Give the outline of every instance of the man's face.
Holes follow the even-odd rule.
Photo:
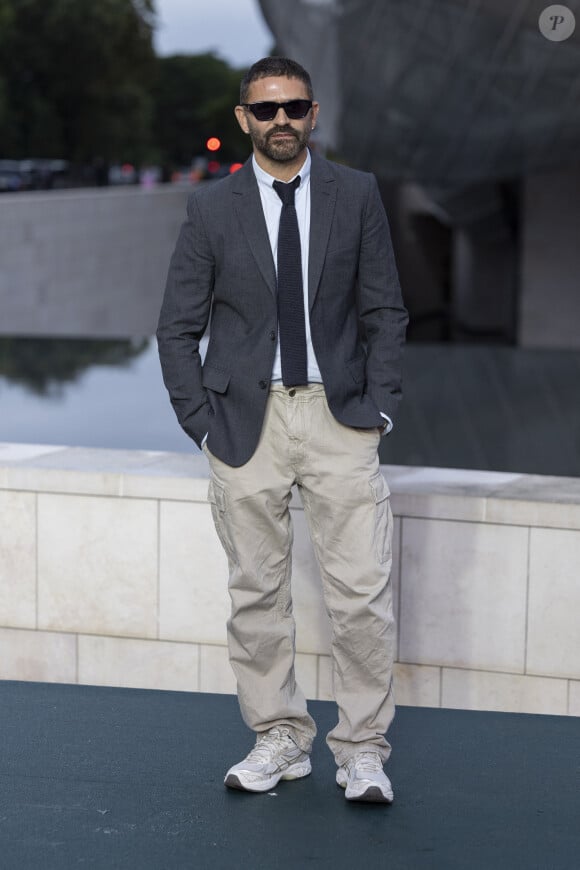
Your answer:
[[[258,121],[250,111],[241,106],[236,107],[236,115],[242,129],[250,135],[254,149],[272,161],[280,163],[291,163],[303,150],[307,145],[318,114],[318,104],[314,103],[304,119],[290,120],[283,109],[279,109],[275,117],[270,121]],[[268,101],[283,102],[298,99],[309,99],[305,84],[297,78],[277,77],[269,77],[254,81],[250,86],[247,102],[251,103]]]

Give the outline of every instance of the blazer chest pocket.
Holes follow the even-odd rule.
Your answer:
[[[225,393],[228,387],[231,375],[225,371],[206,364],[202,370],[202,383],[204,387],[221,394]]]

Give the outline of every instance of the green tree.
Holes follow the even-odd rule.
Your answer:
[[[152,147],[151,130],[153,107],[150,91],[155,75],[155,57],[152,42],[155,9],[152,0],[0,0],[0,25],[4,14],[8,18],[0,43],[0,139],[5,155],[14,157],[43,156],[64,157],[76,162],[88,162],[98,155],[106,160],[121,159],[138,162],[148,156]]]
[[[12,25],[13,12],[10,0],[0,0],[0,131],[5,127],[8,117],[7,94],[8,90],[6,80],[5,72],[1,60],[6,55],[6,45]]]
[[[209,136],[218,136],[223,144],[218,157],[224,160],[242,160],[249,154],[250,148],[247,137],[241,132],[234,115],[234,107],[239,101],[239,84],[244,71],[232,69],[228,64],[211,53],[199,55],[175,55],[158,59],[157,83],[154,92],[156,107],[156,117],[155,126],[158,145],[164,161],[172,166],[185,166],[190,164],[193,157],[206,154],[205,144]]]

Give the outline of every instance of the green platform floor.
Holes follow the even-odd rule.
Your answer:
[[[335,708],[330,702],[310,702],[321,733],[314,746],[312,775],[301,781],[282,783],[271,794],[251,795],[222,787],[225,768],[243,758],[253,741],[240,718],[233,696],[10,682],[0,683],[0,870],[68,870],[75,867],[108,870],[284,870],[384,868],[388,870],[576,870],[580,865],[580,719],[572,718],[400,707],[389,735],[395,751],[387,767],[395,788],[394,806],[349,804],[334,782],[335,766],[322,737],[334,724]]]

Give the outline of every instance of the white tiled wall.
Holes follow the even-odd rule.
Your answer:
[[[36,628],[36,495],[28,492],[0,491],[0,625],[28,628]]]
[[[122,684],[127,687],[187,691],[197,691],[199,687],[199,647],[195,644],[187,644],[127,638],[81,635],[78,639],[78,682],[83,684],[111,686],[119,685],[119,674],[122,674]]]
[[[546,712],[563,715],[567,713],[567,694],[568,688],[566,680],[513,674],[443,668],[441,702],[442,707],[483,710],[507,710],[515,712],[541,713]]]
[[[394,692],[396,705],[439,707],[440,703],[441,683],[441,668],[437,667],[422,665],[405,664],[400,662],[395,665],[394,674]]]
[[[403,584],[401,597],[399,658],[402,662],[507,671],[524,673],[528,531],[524,528],[477,523],[404,518],[403,522],[402,569]]]
[[[45,682],[74,683],[77,681],[76,661],[76,650],[77,638],[73,634],[4,628],[0,628],[0,680],[27,680]]]
[[[232,694],[236,693],[236,681],[229,663],[227,647],[223,646],[202,645],[200,649],[200,691]]]
[[[295,667],[296,679],[302,690],[307,698],[317,698],[318,694],[318,667],[317,669],[318,656],[301,653],[297,653]]]
[[[213,527],[201,465],[205,459],[103,451],[52,451],[6,451],[13,459],[0,465],[0,679],[25,679],[181,690],[235,693],[236,685],[227,657],[225,626],[229,612],[226,560]],[[552,487],[544,515],[539,500],[524,508],[525,480],[518,475],[476,477],[468,482],[469,471],[446,475],[444,470],[387,469],[395,512],[393,590],[399,625],[399,652],[394,677],[396,703],[580,715],[580,581],[580,521],[573,502],[575,482],[545,483]],[[299,501],[293,500],[292,515],[295,532],[293,597],[297,629],[297,679],[308,698],[332,699],[330,632],[317,568]],[[539,526],[516,522],[533,515]],[[513,514],[509,510],[509,490],[516,496]],[[566,504],[558,505],[553,498],[562,491]],[[570,527],[554,528],[556,518]]]
[[[226,641],[225,626],[229,611],[229,599],[227,589],[227,561],[214,529],[210,511],[206,504],[185,502],[161,502],[159,531],[160,551],[159,584],[159,637],[166,639],[224,645]]]
[[[570,715],[580,716],[580,681],[575,681],[569,680],[568,711]]]
[[[38,499],[38,628],[51,630],[155,638],[157,634],[158,535],[157,530],[158,505],[156,501],[52,494],[39,494]]]
[[[531,531],[528,643],[527,648],[527,670],[531,673],[576,678],[580,675],[580,531],[537,528]]]
[[[332,662],[330,656],[324,656],[320,655],[318,659],[318,693],[317,697],[321,700],[333,700],[332,681]]]

